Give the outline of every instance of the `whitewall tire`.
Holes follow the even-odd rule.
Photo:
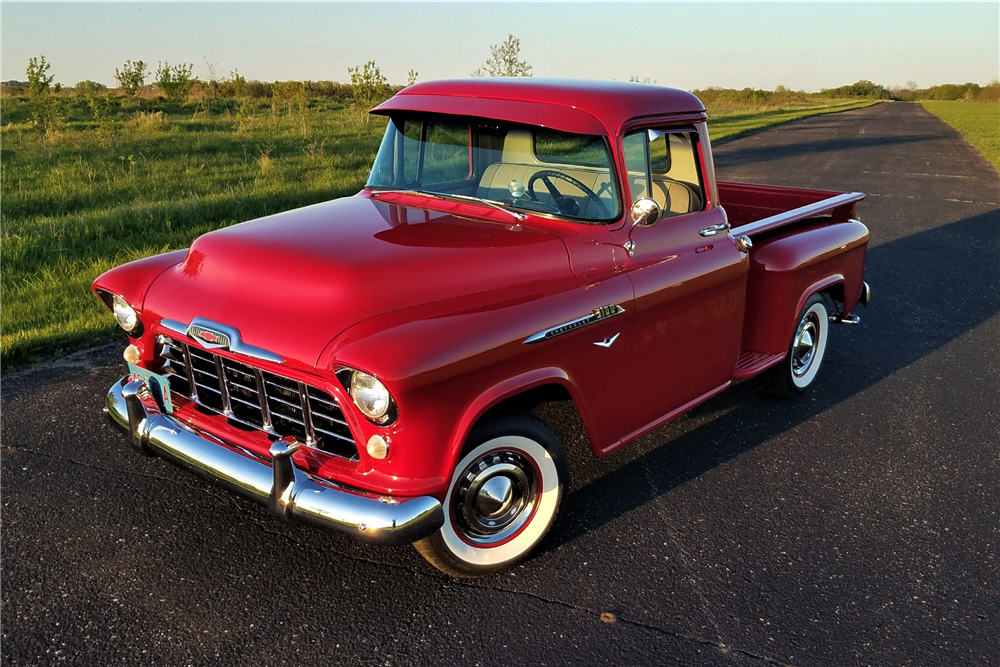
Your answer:
[[[531,415],[509,415],[492,421],[476,429],[469,439],[464,454],[454,470],[444,502],[445,522],[439,531],[414,545],[431,564],[450,575],[464,577],[485,575],[509,567],[524,558],[542,539],[554,522],[560,510],[568,483],[568,464],[564,449],[547,425]]]
[[[811,297],[803,307],[796,324],[789,350],[784,361],[768,371],[769,388],[772,394],[788,397],[798,396],[814,382],[825,356],[830,324],[828,302],[824,295],[818,294]]]

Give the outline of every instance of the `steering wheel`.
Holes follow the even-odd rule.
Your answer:
[[[604,203],[594,191],[576,178],[557,170],[539,170],[529,180],[526,187],[526,193],[531,200],[538,201],[534,191],[534,185],[536,181],[541,180],[552,197],[560,213],[576,217],[579,213],[579,204],[574,200],[561,194],[552,183],[550,177],[565,181],[576,187],[598,206],[603,218],[608,218],[612,217]]]

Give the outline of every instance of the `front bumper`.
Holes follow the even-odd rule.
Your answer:
[[[289,523],[307,523],[338,530],[362,541],[385,545],[415,542],[431,534],[443,526],[443,510],[440,502],[431,496],[398,500],[387,496],[374,496],[312,477],[297,467],[291,458],[300,445],[292,437],[279,440],[270,447],[270,462],[175,420],[168,415],[144,381],[125,377],[111,387],[105,400],[105,412],[112,423],[129,434],[134,449],[148,456],[157,456],[185,468],[244,496],[267,504],[275,515]]]

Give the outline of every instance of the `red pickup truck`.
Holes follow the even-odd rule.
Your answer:
[[[389,118],[366,188],[356,195],[251,221],[202,235],[191,247],[119,266],[99,277],[92,286],[131,339],[124,355],[130,370],[106,395],[105,412],[142,454],[164,458],[270,506],[279,518],[337,529],[360,540],[383,544],[412,543],[433,565],[454,576],[475,576],[506,568],[526,556],[552,526],[565,499],[569,472],[566,452],[554,432],[530,411],[543,401],[563,400],[580,412],[594,455],[604,456],[719,393],[734,381],[763,373],[773,392],[792,397],[815,383],[833,322],[858,323],[852,311],[871,297],[863,278],[868,231],[854,216],[863,195],[717,182],[703,104],[689,92],[632,83],[495,79],[421,83],[407,88],[371,111]]]

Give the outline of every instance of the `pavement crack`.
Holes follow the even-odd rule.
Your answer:
[[[775,658],[721,642],[690,635],[645,622],[631,619],[626,616],[616,614],[615,621],[628,625],[645,629],[670,637],[714,648],[723,654],[730,653],[736,653],[748,658],[783,667],[793,667],[791,664]],[[544,603],[558,606],[575,611],[600,616],[600,611],[582,605],[578,605],[547,597],[534,593],[501,587],[474,583],[467,580],[451,580],[452,584],[467,588],[511,594],[536,600]]]

